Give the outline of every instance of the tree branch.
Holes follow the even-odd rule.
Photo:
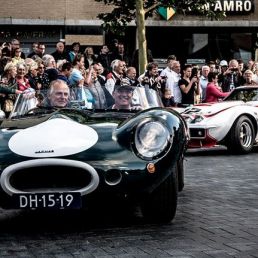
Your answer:
[[[155,9],[162,4],[157,2],[155,4],[148,8],[144,10],[145,12],[145,14]]]

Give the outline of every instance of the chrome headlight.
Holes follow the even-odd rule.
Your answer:
[[[170,142],[172,142],[172,139],[168,130],[167,127],[160,122],[156,121],[148,121],[150,122],[145,122],[138,125],[136,129],[135,138],[135,145],[136,149],[140,155],[141,155],[145,158],[152,158],[158,155],[164,151]]]
[[[184,114],[182,115],[186,122],[190,124],[190,123],[192,124],[202,122],[200,121],[204,120],[204,117],[202,115],[198,114]]]

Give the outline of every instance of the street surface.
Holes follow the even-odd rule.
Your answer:
[[[117,257],[168,257],[191,258],[218,257],[216,258],[237,257],[245,258],[258,256],[258,149],[249,155],[237,156],[229,155],[224,148],[216,148],[215,150],[189,151],[186,156],[185,171],[185,190],[180,193],[177,214],[172,223],[167,225],[146,224],[138,211],[126,209],[120,205],[119,208],[111,207],[99,208],[99,211],[77,212],[45,212],[44,214],[35,212],[5,211],[0,210],[0,257],[58,257],[62,258],[71,257],[100,257],[104,258]]]

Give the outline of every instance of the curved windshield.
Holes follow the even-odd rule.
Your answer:
[[[232,101],[241,100],[245,102],[258,101],[258,88],[254,87],[240,87],[235,89],[222,101]]]
[[[161,99],[157,91],[151,89],[147,86],[131,87],[129,88],[122,86],[114,90],[113,94],[106,98],[104,103],[103,99],[97,101],[93,98],[91,93],[88,88],[84,87],[80,88],[57,87],[53,89],[36,91],[31,88],[18,95],[12,112],[11,113],[10,118],[21,116],[30,115],[34,113],[51,112],[56,109],[63,108],[71,108],[83,110],[85,109],[96,110],[120,110],[124,111],[128,110],[136,112],[153,107],[159,107],[163,106]]]

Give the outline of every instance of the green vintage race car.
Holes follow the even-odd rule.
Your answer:
[[[186,124],[180,115],[175,111],[163,108],[157,92],[146,87],[135,87],[135,92],[141,109],[118,110],[113,108],[109,109],[90,109],[76,100],[71,100],[71,105],[64,108],[46,107],[39,105],[38,94],[31,92],[18,95],[14,109],[9,118],[1,120],[0,145],[0,206],[5,209],[74,209],[82,208],[92,203],[98,198],[129,198],[140,206],[144,217],[157,222],[170,222],[176,214],[178,191],[182,191],[184,184],[184,171],[183,162],[188,136]]]

